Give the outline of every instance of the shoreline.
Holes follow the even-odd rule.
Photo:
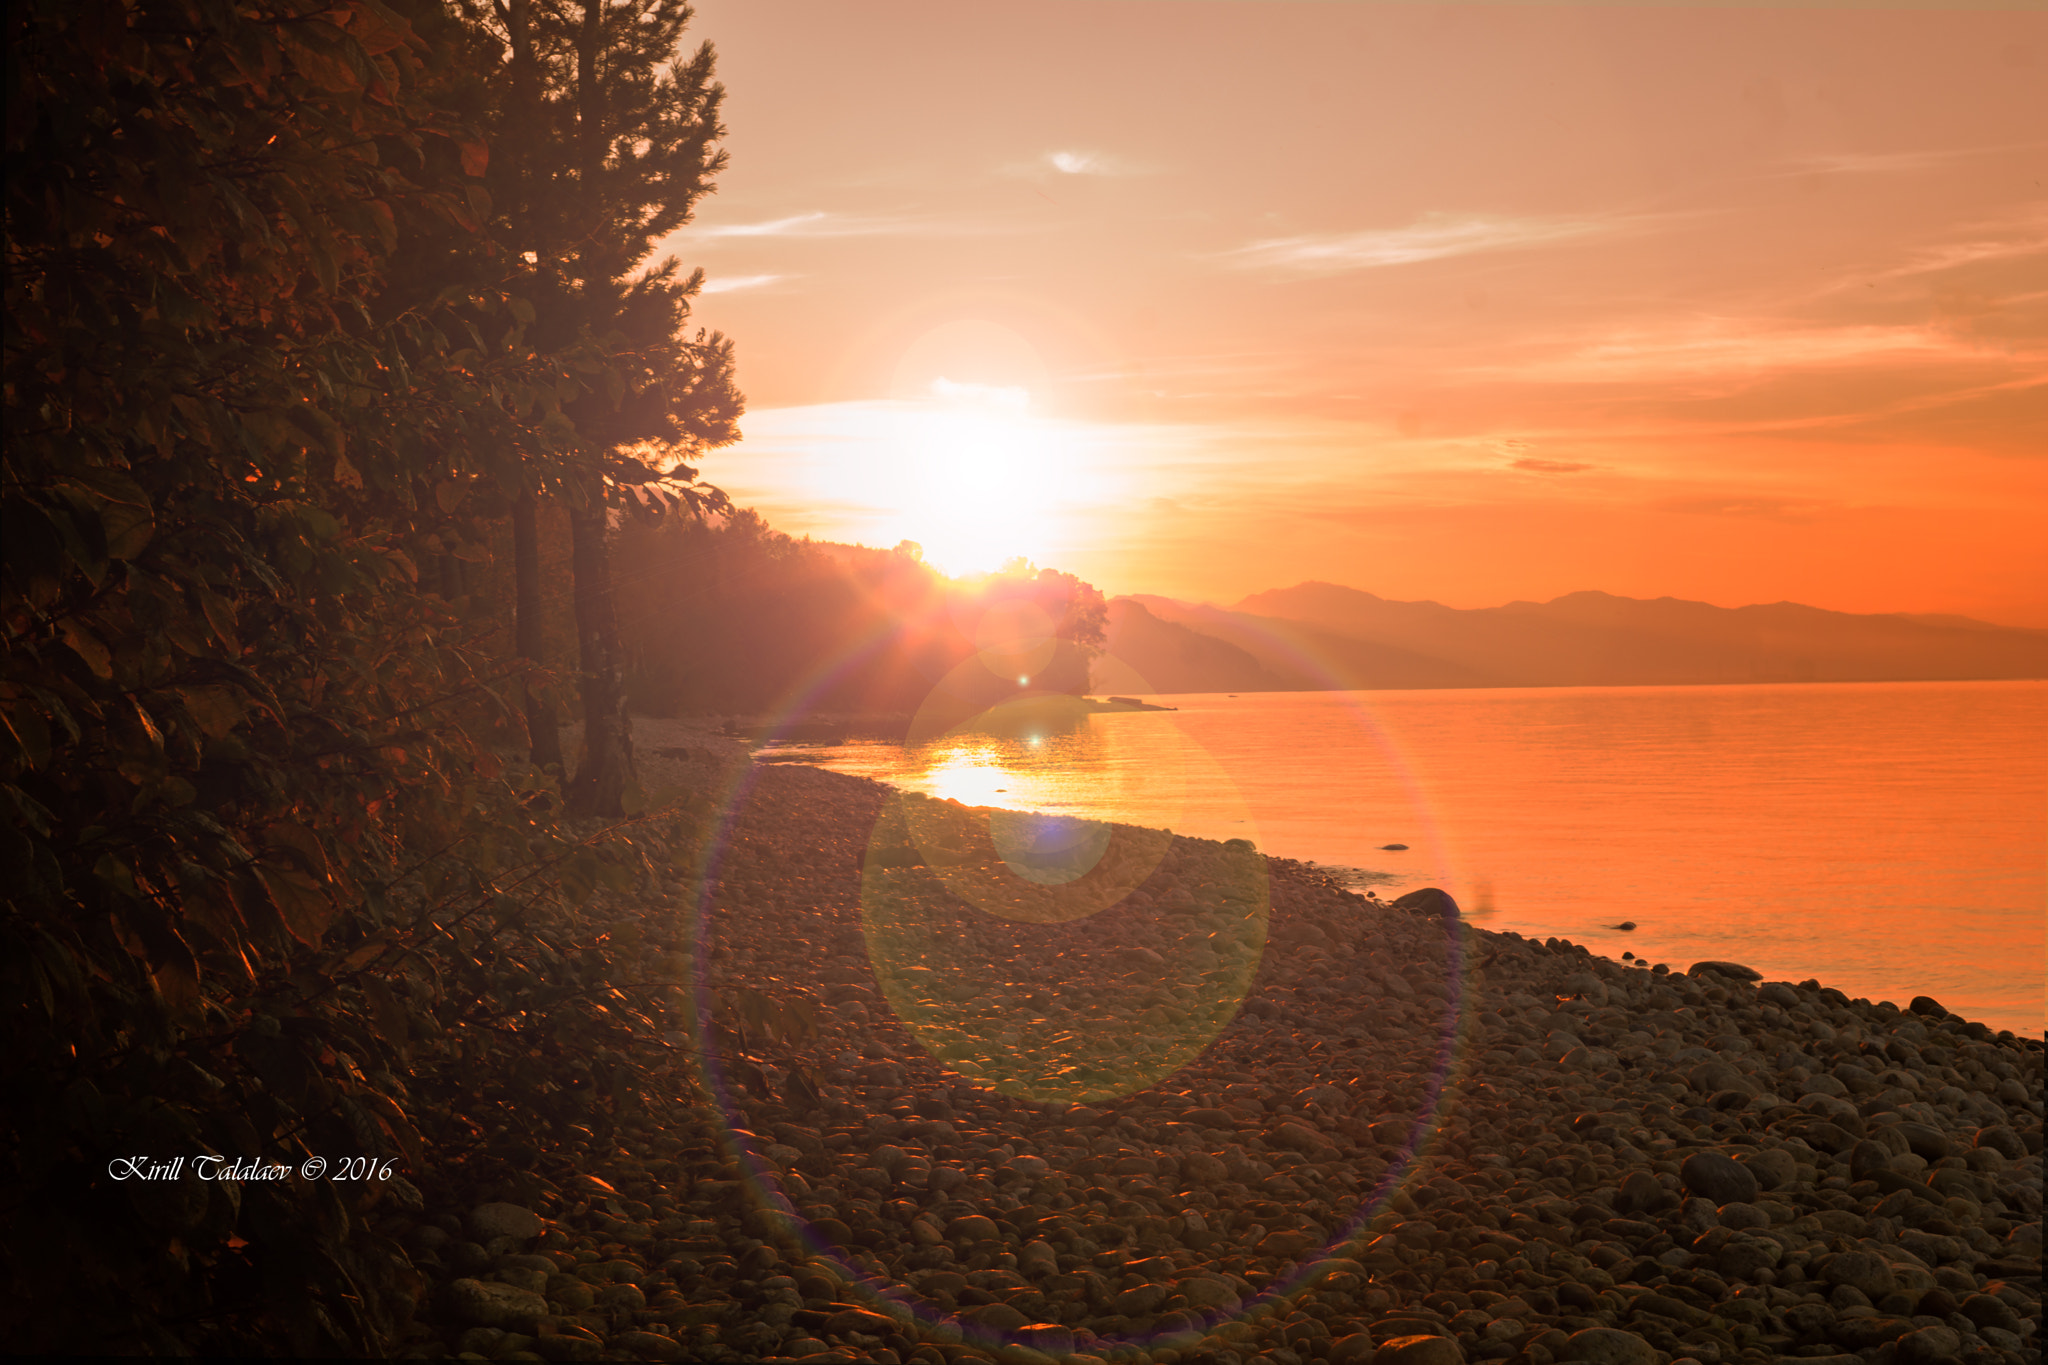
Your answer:
[[[1938,755],[1900,756],[1878,792],[1857,780],[1853,754],[1804,784],[1815,800],[1790,810],[1795,781],[1773,777],[1767,750],[1734,749],[1699,793],[1663,792],[1639,753],[1616,756],[1626,780],[1648,783],[1648,805],[1632,807],[1610,789],[1585,793],[1583,804],[1522,800],[1522,789],[1490,790],[1472,777],[1480,767],[1442,731],[1465,712],[1418,712],[1419,750],[1443,779],[1441,807],[1375,780],[1369,789],[1351,774],[1370,743],[1355,741],[1332,778],[1303,786],[1287,774],[1315,745],[1268,764],[1261,745],[1346,727],[1348,712],[1325,710],[1264,712],[1272,698],[1213,703],[1253,709],[1247,718],[1181,697],[1208,718],[1188,723],[1253,798],[1266,833],[1228,819],[1247,810],[1181,811],[1179,795],[1149,778],[1142,758],[1167,744],[1155,724],[1139,719],[1073,749],[1079,769],[1016,742],[945,747],[937,755],[884,742],[763,750],[763,761],[811,762],[965,800],[1023,806],[1182,829],[1206,812],[1217,818],[1196,831],[1217,839],[1250,832],[1265,850],[1326,865],[1360,890],[1392,896],[1442,877],[1475,924],[1538,936],[1565,935],[1619,961],[1639,954],[1679,970],[1698,958],[1736,956],[1774,977],[1827,979],[1850,995],[1904,1003],[1920,993],[2024,1036],[2043,1036],[2039,973],[2027,968],[2040,955],[2039,858],[2027,858],[2025,810],[2041,783],[2009,756],[1991,758],[1981,725],[1970,762],[1991,785],[1964,785],[1935,773],[1923,787],[1904,785]],[[1505,741],[1521,782],[1553,759],[1569,782],[1585,780],[1584,755]],[[1725,779],[1753,769],[1768,786],[1759,811],[1747,813]],[[1382,837],[1411,840],[1438,816],[1448,821],[1421,854],[1376,851]],[[1668,697],[1653,714],[1660,726],[1693,714]],[[1948,819],[1980,810],[1984,816],[1936,838]],[[1927,938],[1927,926],[1952,924],[1958,932]],[[1581,826],[1615,822],[1612,839]],[[2002,691],[2001,717],[2022,702]],[[1640,921],[1641,933],[1618,932],[1622,921]]]
[[[1454,974],[1444,921],[1346,893],[1318,868],[1260,857],[1270,896],[1255,961],[1205,947],[1245,902],[1208,895],[1227,881],[1227,846],[1185,838],[1129,847],[1157,860],[1130,901],[1075,920],[986,913],[948,888],[990,858],[958,839],[959,864],[891,866],[870,848],[889,788],[806,766],[750,763],[696,958],[713,1001],[757,996],[807,1027],[728,1043],[721,1065],[576,1165],[444,1195],[410,1235],[441,1288],[416,1332],[415,1355],[466,1347],[499,1358],[878,1360],[1275,1365],[1594,1359],[1658,1365],[1810,1359],[2022,1365],[2039,1359],[2042,1045],[1931,1014],[1879,1011],[1824,987],[1630,969],[1563,944],[1462,927]],[[740,783],[739,754],[707,743],[642,743],[696,785]],[[674,951],[680,902],[644,908],[648,952]],[[1006,1074],[1018,1057],[1057,1061],[1065,1047],[1094,1080]],[[895,919],[863,907],[863,881],[899,890]],[[494,1203],[523,1235],[493,1242]],[[982,1035],[979,1053],[948,1030],[964,1019]],[[958,1000],[924,982],[980,981]]]

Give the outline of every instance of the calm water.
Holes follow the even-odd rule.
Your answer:
[[[1344,868],[1352,882],[1393,892],[1433,883],[1452,892],[1480,926],[1571,939],[1614,958],[1627,951],[1680,969],[1705,956],[1742,960],[1774,980],[1816,977],[1853,995],[1902,1003],[1919,993],[1996,1027],[2032,1032],[2048,1013],[2048,683],[1978,682],[1186,695],[1158,698],[1178,712],[1095,715],[1072,732],[1013,740],[968,735],[915,749],[863,743],[815,751],[822,765],[964,802],[1095,817],[1213,838],[1251,837],[1264,852]]]

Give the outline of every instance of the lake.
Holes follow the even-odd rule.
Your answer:
[[[964,802],[1146,825],[1213,839],[1250,838],[1266,853],[1321,864],[1383,897],[1428,884],[1450,891],[1478,927],[1569,939],[1617,960],[1628,953],[1681,970],[1703,957],[1740,960],[1776,980],[1818,979],[1851,995],[1904,1003],[1921,993],[1992,1027],[2032,1033],[2048,1013],[2048,682],[1971,682],[1205,694],[1146,698],[1178,710],[1095,714],[1067,732],[1006,738],[964,733],[917,748],[862,742],[806,751],[821,766]]]

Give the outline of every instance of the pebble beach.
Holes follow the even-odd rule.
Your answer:
[[[1768,1362],[2019,1365],[2040,1361],[2043,1044],[1952,1016],[1935,1001],[1854,1000],[1818,981],[1766,982],[1735,961],[1662,972],[1598,957],[1571,943],[1472,930],[1439,892],[1381,904],[1315,869],[1229,845],[1120,826],[1083,828],[920,799],[803,765],[753,763],[743,746],[680,722],[639,722],[635,729],[646,786],[716,791],[732,813],[706,885],[677,873],[661,902],[633,908],[649,972],[683,964],[709,1027],[697,1044],[673,1036],[675,1093],[646,1096],[617,1134],[477,1187],[437,1186],[396,1231],[430,1286],[395,1352],[412,1358],[883,1361],[1197,1365]]]

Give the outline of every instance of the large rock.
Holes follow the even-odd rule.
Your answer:
[[[1777,1242],[1769,1238],[1737,1236],[1722,1245],[1716,1258],[1720,1272],[1726,1279],[1754,1281],[1758,1271],[1776,1268],[1782,1258],[1783,1250]]]
[[[998,1302],[970,1308],[961,1312],[960,1317],[974,1321],[984,1328],[1000,1332],[1008,1332],[1027,1324],[1027,1317],[1015,1307],[1007,1303]]]
[[[1856,1143],[1847,1156],[1853,1180],[1864,1180],[1873,1178],[1877,1172],[1890,1170],[1892,1166],[1892,1154],[1889,1148],[1881,1143],[1866,1138]]]
[[[1375,1365],[1464,1365],[1465,1355],[1457,1339],[1438,1335],[1412,1335],[1394,1338],[1383,1343],[1371,1358]],[[1645,1365],[1655,1365],[1653,1356]]]
[[[1581,996],[1591,1003],[1604,1005],[1609,999],[1609,987],[1599,976],[1591,972],[1578,972],[1567,976],[1562,983],[1558,993]]]
[[[1717,1205],[1737,1202],[1752,1203],[1761,1191],[1758,1179],[1748,1168],[1724,1154],[1716,1152],[1698,1152],[1688,1157],[1681,1166],[1679,1174],[1682,1183],[1688,1191]]]
[[[1201,1312],[1222,1309],[1234,1312],[1240,1301],[1234,1288],[1215,1278],[1200,1275],[1178,1282],[1177,1288],[1191,1309]]]
[[[1947,1326],[1926,1326],[1902,1336],[1897,1343],[1897,1359],[1901,1365],[1940,1365],[1960,1358],[1962,1340],[1959,1333]]]
[[[1369,1333],[1360,1331],[1337,1338],[1328,1346],[1326,1358],[1327,1365],[1370,1365],[1375,1359],[1376,1345]]]
[[[1905,1141],[1909,1150],[1931,1163],[1953,1154],[1953,1145],[1948,1136],[1938,1129],[1926,1124],[1908,1120],[1892,1125],[1892,1131]]]
[[[1570,1335],[1565,1344],[1561,1360],[1583,1362],[1587,1365],[1656,1365],[1660,1355],[1648,1341],[1636,1333],[1614,1328],[1595,1327],[1581,1330]]]
[[[1762,979],[1762,973],[1742,964],[1716,960],[1708,960],[1694,963],[1688,970],[1687,974],[1694,977],[1709,976],[1721,976],[1741,982],[1756,982]]]
[[[1426,887],[1405,894],[1390,902],[1393,908],[1421,915],[1437,917],[1454,917],[1460,912],[1457,903],[1448,893],[1434,887]]]
[[[1965,1298],[1960,1305],[1960,1312],[1980,1327],[1992,1327],[2017,1334],[2021,1332],[2022,1321],[2016,1310],[2002,1299],[1990,1294],[1974,1293]]]
[[[1998,1151],[2009,1160],[2016,1161],[2023,1159],[2027,1154],[2025,1144],[2011,1128],[2004,1125],[1992,1125],[1980,1129],[1975,1141],[1976,1147]]]
[[[1335,1155],[1333,1144],[1319,1132],[1303,1124],[1295,1122],[1283,1122],[1271,1131],[1267,1141],[1310,1156]]]
[[[1629,1173],[1622,1181],[1614,1202],[1616,1212],[1623,1215],[1659,1211],[1676,1201],[1655,1175],[1647,1171],[1637,1170]]]
[[[1826,1257],[1816,1265],[1821,1277],[1830,1285],[1849,1285],[1864,1293],[1873,1303],[1898,1287],[1897,1277],[1889,1264],[1871,1252],[1849,1250]]]
[[[1797,1173],[1797,1163],[1794,1157],[1782,1148],[1768,1148],[1754,1151],[1736,1160],[1753,1175],[1762,1191],[1776,1190],[1791,1184]]]
[[[1075,1350],[1076,1340],[1072,1329],[1056,1323],[1031,1323],[1017,1329],[1011,1334],[1015,1344],[1056,1357],[1071,1354]]]
[[[469,1214],[468,1225],[472,1236],[478,1243],[488,1243],[493,1237],[504,1236],[521,1241],[529,1241],[542,1235],[543,1225],[538,1215],[525,1207],[509,1203],[498,1202],[480,1205]]]
[[[951,1219],[946,1226],[947,1237],[957,1244],[964,1243],[969,1244],[996,1240],[1001,1234],[993,1219],[981,1214],[966,1214]]]
[[[448,1306],[458,1320],[477,1326],[490,1327],[530,1334],[549,1312],[546,1301],[538,1294],[507,1284],[480,1281],[470,1278],[460,1278],[450,1282],[446,1290]]]
[[[1711,1096],[1724,1091],[1739,1091],[1753,1096],[1756,1088],[1741,1071],[1731,1063],[1717,1059],[1698,1064],[1686,1075],[1689,1082],[1699,1094]]]
[[[608,1346],[642,1359],[668,1362],[682,1360],[685,1347],[674,1338],[646,1331],[632,1330],[609,1337]]]

